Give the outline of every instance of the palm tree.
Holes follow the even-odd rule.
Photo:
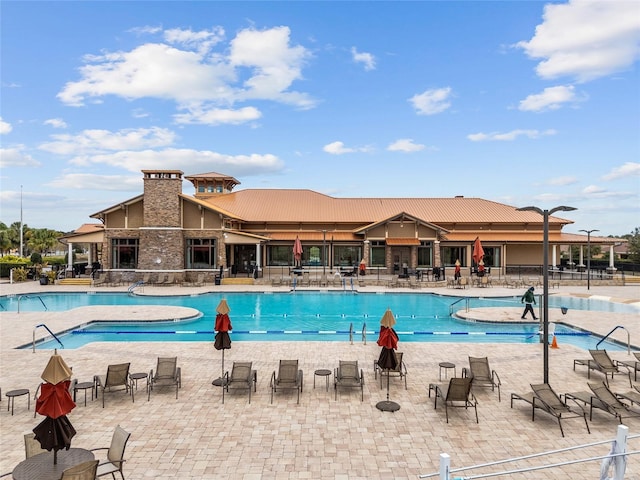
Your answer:
[[[33,252],[44,254],[48,253],[58,242],[58,238],[62,235],[59,232],[44,228],[42,229],[35,229],[31,230],[27,244],[28,249]]]

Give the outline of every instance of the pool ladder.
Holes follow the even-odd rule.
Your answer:
[[[362,341],[365,346],[367,341],[366,337],[367,333],[366,327],[366,323],[367,322],[363,323],[362,331],[361,336],[362,334]],[[349,332],[349,336],[350,342],[353,346],[353,342],[354,332],[353,323],[350,323]]]
[[[449,309],[449,316],[453,316],[454,306],[459,303],[463,301],[465,302],[465,311],[468,312],[469,310],[470,301],[470,297],[463,297],[450,304]]]
[[[32,347],[33,353],[35,353],[35,349],[36,339],[35,340],[36,330],[40,327],[42,327],[47,330],[48,333],[59,343],[62,348],[64,348],[63,344],[57,336],[44,324],[39,324],[34,327],[33,334]]]

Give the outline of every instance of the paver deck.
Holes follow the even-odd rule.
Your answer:
[[[87,448],[106,447],[117,423],[132,433],[126,452],[125,476],[129,479],[166,479],[379,479],[416,478],[421,474],[437,472],[440,452],[451,455],[453,468],[612,439],[618,425],[613,417],[594,412],[590,436],[580,421],[564,421],[565,437],[561,437],[556,420],[541,413],[533,423],[525,401],[509,406],[510,392],[530,392],[529,383],[542,383],[542,347],[538,344],[468,344],[399,342],[409,372],[407,391],[398,379],[391,379],[389,398],[402,406],[396,413],[381,412],[374,406],[387,396],[374,379],[373,364],[381,349],[374,342],[350,344],[346,342],[233,342],[230,350],[225,351],[225,367],[231,368],[233,361],[251,361],[258,374],[257,392],[249,405],[246,393],[230,393],[222,405],[221,390],[210,383],[221,373],[221,353],[209,342],[172,342],[94,343],[78,349],[59,351],[80,382],[106,372],[108,363],[131,362],[131,372],[155,369],[157,356],[177,356],[182,370],[182,386],[177,401],[172,391],[157,391],[148,403],[145,395],[138,394],[134,404],[124,393],[109,394],[104,410],[99,400],[79,405],[68,415],[77,432],[72,446]],[[34,324],[45,322],[55,332],[106,314],[102,311],[73,310],[65,313],[0,313],[0,386],[4,393],[15,388],[29,388],[34,393],[51,352],[14,349],[31,341]],[[460,367],[468,365],[468,356],[487,356],[502,381],[503,402],[489,389],[477,390],[479,425],[465,409],[454,409],[447,425],[442,409],[435,410],[428,396],[429,383],[438,383],[439,363],[446,360]],[[8,472],[25,457],[22,436],[42,420],[21,407],[11,417],[3,397],[0,406],[0,473]],[[332,389],[310,388],[314,369],[334,369],[340,359],[357,359],[365,372],[364,403],[358,392],[340,391],[335,402]],[[560,343],[559,349],[550,349],[550,382],[558,393],[586,390],[587,371],[573,371],[573,359],[586,356],[584,350]],[[604,334],[617,325],[625,325],[633,344],[640,346],[640,320],[639,315],[568,311],[560,320]],[[269,404],[269,378],[282,358],[298,358],[306,379],[299,406],[295,394],[282,393]],[[577,480],[599,478],[600,461],[526,473],[512,478],[535,479],[571,478]],[[639,287],[603,287],[587,289],[573,286],[554,290],[553,295],[595,295],[600,298],[631,303],[640,303]],[[609,443],[573,452],[520,462],[518,468],[608,454]],[[518,320],[522,308],[475,309],[464,314],[475,319]],[[147,287],[146,294],[196,293],[222,287]],[[468,289],[460,295],[514,296],[514,289]],[[640,478],[640,455],[628,458],[627,478]],[[0,294],[25,292],[37,287],[27,284],[0,285]],[[145,319],[168,314],[145,308],[136,313]],[[513,468],[509,465],[471,470],[468,475]],[[617,376],[610,387],[628,391],[627,380]],[[632,436],[640,433],[640,418],[627,421]],[[640,450],[640,438],[630,440],[630,450]],[[630,359],[625,350],[611,355],[618,359]],[[439,288],[436,292],[449,295],[457,292]],[[65,287],[69,291],[83,291],[87,288]],[[38,289],[62,290],[58,285]],[[224,287],[230,290],[248,290],[244,287]],[[560,312],[550,312],[551,322]]]

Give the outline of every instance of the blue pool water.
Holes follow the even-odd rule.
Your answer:
[[[231,310],[230,316],[233,327],[232,341],[349,341],[351,326],[355,341],[361,341],[363,327],[366,327],[368,341],[375,342],[381,317],[388,307],[397,317],[396,329],[402,342],[538,343],[538,324],[498,324],[460,320],[450,316],[450,309],[456,311],[465,308],[466,299],[430,294],[410,294],[330,292],[258,293],[214,293],[184,296],[142,296],[123,293],[88,293],[59,293],[6,297],[0,297],[1,310],[12,311],[22,311],[63,311],[83,306],[108,305],[165,305],[190,307],[201,311],[202,317],[183,321],[154,322],[98,323],[74,330],[60,337],[65,348],[74,348],[95,341],[211,341],[214,335],[213,328],[216,307],[222,298],[226,298]],[[592,299],[550,296],[550,309],[564,307],[571,309],[627,313],[640,311],[634,306]],[[587,349],[594,348],[600,338],[558,325],[556,332],[560,343],[567,343]],[[469,298],[469,307],[521,307],[520,296],[508,298]],[[56,348],[58,342],[45,342],[40,348]],[[608,343],[605,348],[613,350],[621,347]]]

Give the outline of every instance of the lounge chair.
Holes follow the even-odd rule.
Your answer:
[[[236,390],[248,389],[249,403],[251,402],[251,392],[252,386],[255,393],[257,384],[257,374],[255,370],[252,370],[252,362],[234,362],[232,367],[231,374],[227,371],[223,376],[224,381],[222,391],[222,403],[224,403],[225,391],[229,393],[229,389]]]
[[[300,393],[302,392],[303,384],[303,371],[298,368],[298,360],[280,360],[278,372],[274,371],[272,374],[270,383],[271,393],[271,403],[273,403],[273,398],[274,394],[278,389],[283,390],[291,390],[295,389],[297,392],[297,402],[299,405]]]
[[[586,413],[582,407],[573,399],[566,396],[564,401],[559,397],[549,384],[530,384],[534,394],[532,401],[532,421],[535,421],[535,412],[536,408],[540,409],[553,416],[557,419],[562,436],[564,437],[563,427],[561,422],[563,418],[573,418],[582,417],[589,433],[591,433],[587,422]],[[575,406],[568,404],[568,400],[574,400]]]
[[[154,285],[163,285],[166,283],[167,275],[168,274],[159,273],[156,280],[154,283]]]
[[[446,421],[448,424],[448,408],[466,408],[473,407],[475,411],[476,423],[479,423],[477,411],[477,400],[471,391],[472,384],[475,380],[469,377],[457,378],[455,377],[450,379],[445,396],[441,385],[433,384],[429,384],[429,398],[431,395],[431,391],[435,391],[434,405],[434,409],[437,408],[438,397],[442,399],[445,405]]]
[[[637,381],[637,375],[640,370],[640,352],[632,352],[636,360],[628,360],[622,361],[618,360],[614,360],[617,366],[623,366],[634,371],[634,381]]]
[[[63,471],[62,475],[61,480],[96,480],[96,474],[97,468],[99,461],[97,460],[91,460],[79,464],[69,468]]]
[[[25,458],[29,458],[38,454],[47,452],[47,450],[42,448],[40,442],[35,439],[35,434],[32,432],[24,435],[25,453]]]
[[[319,283],[317,284],[321,287],[326,286],[328,286],[328,278],[326,274],[322,274],[320,277]]]
[[[420,288],[420,284],[419,284],[416,276],[410,276],[409,279],[409,287],[415,289],[416,289]]]
[[[303,272],[302,277],[298,283],[299,286],[303,286],[308,287],[311,285],[310,275],[309,272],[305,272],[307,271]]]
[[[102,395],[102,403],[104,409],[105,403],[105,392],[111,393],[117,391],[124,391],[130,394],[133,402],[134,400],[134,394],[129,374],[130,363],[119,364],[109,365],[107,371],[106,375],[98,375],[94,376],[94,381],[96,385],[97,396],[101,391]]]
[[[338,387],[353,388],[361,388],[361,402],[364,398],[364,376],[362,371],[358,366],[358,361],[344,361],[340,360],[338,368],[335,369],[334,374],[334,381],[335,399],[337,400]]]
[[[589,383],[588,385],[591,390],[599,402],[591,401],[591,408],[598,408],[618,418],[619,422],[622,423],[624,417],[640,417],[640,411],[632,409],[632,407],[622,401],[620,397],[611,391],[606,383],[604,382],[596,384]]]
[[[399,275],[393,275],[388,284],[388,287],[391,288],[395,288],[399,286]]]
[[[181,368],[177,366],[177,357],[158,357],[156,371],[152,369],[149,374],[148,393],[148,401],[154,387],[175,387],[176,400],[178,397],[178,391],[181,386]]]
[[[463,368],[462,373],[462,377],[469,377],[473,378],[473,386],[491,387],[493,392],[497,387],[499,401],[501,401],[501,395],[500,390],[501,382],[496,371],[491,369],[487,357],[469,357],[469,369]]]
[[[96,451],[107,450],[106,459],[99,461],[96,476],[96,478],[106,475],[110,475],[115,479],[115,473],[119,472],[123,480],[124,480],[123,465],[125,461],[124,457],[124,453],[130,434],[121,427],[117,425],[112,436],[111,442],[109,447],[104,447],[91,449],[92,452]]]
[[[605,382],[608,387],[608,375],[611,374],[612,380],[615,374],[625,374],[628,378],[630,387],[632,386],[631,373],[628,367],[629,366],[616,364],[609,355],[606,350],[598,350],[591,349],[589,352],[592,358],[587,360],[579,359],[574,360],[574,372],[576,365],[583,365],[587,366],[588,372],[588,377],[589,379],[591,370],[599,371],[605,375]],[[622,371],[621,367],[626,368],[626,371]]]
[[[380,388],[383,389],[383,377],[390,376],[400,377],[401,381],[404,377],[405,389],[406,391],[407,387],[407,370],[406,365],[403,360],[403,352],[395,352],[396,357],[397,365],[395,369],[391,370],[385,369],[380,368],[376,360],[374,363],[374,376],[377,380],[378,372],[380,375]]]
[[[280,276],[274,276],[271,281],[272,286],[282,286],[282,277]]]

